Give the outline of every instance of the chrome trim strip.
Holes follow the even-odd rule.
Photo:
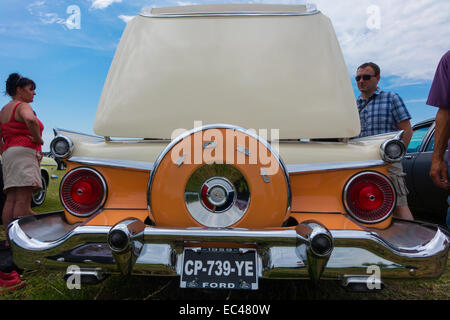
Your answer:
[[[123,160],[103,159],[99,158],[79,157],[75,156],[67,160],[69,162],[75,162],[80,163],[85,165],[100,166],[116,167],[130,169],[143,170],[148,171],[152,171],[154,167],[154,163],[152,162],[137,161]]]
[[[288,213],[291,207],[291,203],[292,195],[289,175],[285,165],[283,161],[276,151],[272,149],[270,144],[266,141],[254,133],[241,127],[233,125],[225,124],[211,124],[209,125],[205,125],[200,127],[196,127],[190,130],[185,132],[179,136],[174,139],[161,153],[158,157],[154,165],[154,169],[152,171],[150,175],[147,192],[147,202],[149,210],[152,211],[151,206],[151,201],[150,196],[152,183],[156,172],[159,165],[167,153],[179,142],[190,135],[200,131],[211,129],[226,129],[235,130],[247,134],[263,144],[274,156],[277,160],[283,172],[285,178],[287,189],[287,203],[286,214]]]
[[[357,169],[388,165],[388,163],[382,160],[367,160],[365,161],[356,161],[334,162],[318,163],[296,164],[291,164],[285,165],[288,173],[291,174],[307,172],[325,171],[349,169]],[[117,167],[131,169],[151,171],[155,168],[155,163],[151,162],[124,160],[103,159],[99,158],[80,157],[76,156],[66,160],[69,162],[75,162],[87,165],[100,166]]]
[[[290,164],[286,165],[289,174],[294,174],[298,173],[322,171],[340,170],[347,169],[358,169],[374,167],[387,165],[386,161],[380,160],[366,160],[362,161],[356,161],[334,162],[315,163],[301,164]]]
[[[154,142],[161,143],[159,142],[169,143],[172,139],[162,138],[130,138],[114,137],[113,139],[109,136],[99,136],[76,131],[58,128],[53,129],[55,136],[59,136],[64,135],[63,133],[65,132],[70,134],[74,134],[88,137],[98,139],[96,140],[114,143],[118,143],[122,142],[126,143],[128,142],[132,142],[143,143],[141,142],[150,143]]]
[[[69,130],[59,128],[55,128],[53,129],[55,136],[61,135],[60,132],[65,132],[80,135],[97,138],[97,139],[104,140],[104,137],[88,134],[80,132]]]
[[[399,140],[401,140],[402,136],[403,138],[404,130],[400,130],[394,138],[394,139]]]
[[[105,137],[105,141],[112,144],[119,144],[140,143],[170,143],[172,139],[160,138],[133,138],[113,137],[114,138],[109,137]]]
[[[356,161],[334,162],[318,163],[296,164],[291,164],[285,165],[287,172],[291,174],[306,172],[324,171],[348,169],[354,169],[367,168],[386,165],[389,164],[381,160],[367,160],[365,161]],[[120,160],[96,158],[74,156],[66,160],[69,162],[74,162],[86,165],[115,167],[140,170],[152,171],[155,166],[154,162],[135,161],[127,160]]]
[[[196,12],[174,13],[160,13],[156,14],[152,13],[152,8],[144,7],[139,14],[144,17],[157,18],[167,18],[190,17],[222,17],[245,16],[305,16],[314,15],[320,13],[320,11],[316,9],[311,9],[313,10],[303,12],[297,11],[256,11],[252,12],[248,11],[225,12]]]
[[[357,142],[363,140],[370,140],[382,138],[384,136],[389,136],[393,134],[395,134],[397,135],[393,138],[397,139],[400,135],[401,136],[403,130],[401,131],[395,131],[379,134],[367,136],[354,138],[350,139],[349,142]]]
[[[430,151],[425,151],[429,144],[432,138],[434,137],[435,133],[435,122],[433,122],[429,128],[419,147],[418,151],[415,152],[430,152]]]

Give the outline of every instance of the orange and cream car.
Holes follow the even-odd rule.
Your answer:
[[[101,280],[104,275],[118,273],[138,275],[180,276],[180,287],[198,288],[257,289],[259,278],[338,280],[350,290],[379,289],[384,278],[437,278],[444,272],[449,250],[449,235],[438,226],[393,218],[397,195],[386,171],[392,162],[401,161],[405,151],[400,132],[358,139],[360,123],[348,72],[330,20],[312,6],[284,5],[201,5],[163,8],[146,8],[127,25],[108,74],[97,110],[94,127],[95,136],[55,128],[51,151],[68,165],[61,183],[60,198],[65,210],[15,220],[9,228],[14,260],[19,267],[65,270],[69,277],[76,269],[84,282]]]

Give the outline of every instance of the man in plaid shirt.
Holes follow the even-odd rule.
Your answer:
[[[359,137],[381,134],[402,130],[404,130],[402,140],[407,148],[412,136],[412,129],[410,121],[411,117],[405,105],[399,95],[395,93],[382,91],[377,86],[380,79],[380,68],[375,63],[369,62],[361,65],[357,68],[356,82],[361,94],[357,99],[357,103],[360,116],[361,126],[361,132]],[[414,220],[407,203],[407,196],[408,192],[404,178],[405,174],[400,161],[392,164],[388,171],[397,193],[397,206],[393,214],[400,218]]]

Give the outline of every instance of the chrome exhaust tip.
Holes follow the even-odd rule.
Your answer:
[[[301,240],[298,245],[298,250],[303,257],[303,261],[307,261],[308,272],[311,279],[318,281],[320,278],[327,264],[333,250],[334,246],[333,238],[329,230],[325,226],[318,222],[313,220],[308,220],[297,225],[296,230],[298,236]]]
[[[118,253],[126,251],[129,246],[130,242],[130,235],[126,232],[122,230],[118,229],[111,231],[108,236],[108,244],[111,250],[114,252]]]
[[[320,233],[313,236],[310,247],[313,254],[319,257],[329,257],[333,249],[333,241],[331,237],[331,235],[324,233]]]
[[[143,247],[143,237],[145,226],[143,222],[135,218],[128,218],[119,222],[110,229],[107,238],[107,242],[112,252],[114,258],[117,263],[119,269],[122,274],[131,274],[132,269]]]

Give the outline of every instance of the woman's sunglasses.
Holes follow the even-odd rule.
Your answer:
[[[361,80],[361,78],[366,81],[369,80],[370,80],[371,77],[375,77],[375,75],[368,75],[367,74],[363,75],[362,76],[360,75],[356,76],[355,79],[357,82]]]

